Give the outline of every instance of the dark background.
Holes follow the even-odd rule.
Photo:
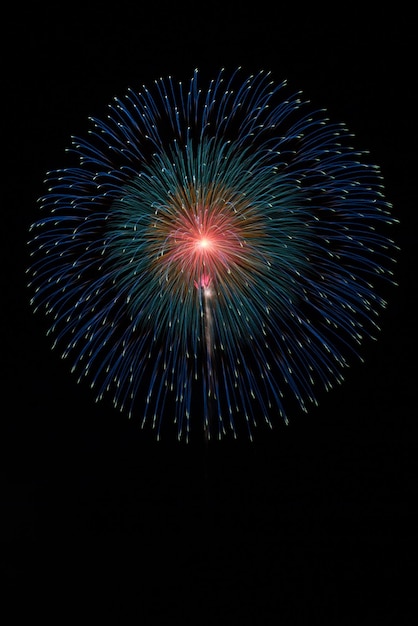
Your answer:
[[[3,406],[1,424],[1,546],[6,596],[15,616],[26,610],[35,616],[100,618],[114,614],[120,623],[128,623],[128,616],[147,625],[192,617],[193,623],[302,624],[316,622],[339,624],[385,623],[406,624],[414,613],[414,574],[417,532],[416,345],[416,118],[417,104],[412,17],[397,5],[395,11],[363,14],[359,7],[288,11],[264,6],[194,5],[182,8],[159,4],[145,9],[118,7],[104,11],[65,5],[57,15],[50,8],[14,9],[3,23],[3,142],[2,229],[5,270],[3,277]],[[242,439],[209,445],[160,442],[106,404],[95,405],[86,387],[78,386],[66,363],[51,351],[44,319],[31,313],[26,280],[28,227],[39,216],[37,198],[44,192],[43,180],[46,170],[60,167],[71,135],[81,135],[88,129],[87,116],[104,116],[111,98],[167,74],[186,81],[196,66],[212,78],[222,66],[231,71],[240,65],[250,72],[269,69],[277,83],[286,78],[291,88],[303,91],[316,107],[326,107],[333,121],[344,121],[355,135],[355,148],[370,149],[372,159],[382,167],[387,197],[401,223],[394,232],[401,249],[396,271],[399,288],[387,290],[389,306],[381,319],[380,341],[364,346],[365,364],[354,363],[343,386],[322,397],[320,407],[306,415],[294,414],[287,428],[278,422],[272,433],[261,430],[252,444]]]

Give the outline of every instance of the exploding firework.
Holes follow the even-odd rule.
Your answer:
[[[52,319],[50,332],[80,378],[87,377],[99,400],[108,392],[118,408],[130,415],[139,415],[142,425],[151,424],[159,436],[164,420],[172,417],[178,437],[188,439],[193,429],[218,438],[245,425],[250,437],[258,421],[272,425],[278,415],[287,422],[289,400],[304,410],[317,399],[314,389],[329,389],[341,376],[365,338],[376,334],[378,313],[386,304],[375,288],[383,281],[393,282],[389,267],[396,247],[383,229],[395,222],[384,194],[379,168],[350,146],[352,136],[344,125],[330,122],[324,110],[312,110],[300,93],[285,97],[286,83],[275,85],[267,72],[241,78],[239,69],[227,78],[223,71],[202,90],[197,70],[186,85],[167,78],[113,101],[106,121],[92,118],[88,139],[72,138],[68,167],[47,173],[48,190],[40,200],[43,217],[32,226],[30,282],[34,310],[42,309]]]

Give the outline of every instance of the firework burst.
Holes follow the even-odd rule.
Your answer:
[[[164,414],[173,419],[178,436],[188,439],[192,428],[203,429],[207,438],[237,432],[238,423],[246,424],[250,438],[258,420],[270,425],[278,415],[287,421],[287,398],[294,398],[303,410],[316,399],[313,388],[325,389],[342,380],[342,372],[365,338],[376,333],[378,312],[386,304],[375,288],[382,280],[393,281],[389,268],[396,245],[382,230],[395,221],[386,202],[378,166],[365,163],[364,154],[351,148],[351,135],[343,124],[331,123],[323,110],[315,111],[297,94],[285,97],[286,84],[275,85],[264,72],[241,79],[239,69],[228,78],[223,71],[203,90],[197,70],[187,86],[167,78],[112,102],[106,122],[93,118],[87,140],[73,138],[69,154],[76,162],[47,174],[48,191],[40,200],[43,217],[32,226],[30,282],[35,310],[42,308],[51,319],[50,333],[81,378],[88,377],[100,400],[108,391],[117,407],[153,426],[159,437]]]

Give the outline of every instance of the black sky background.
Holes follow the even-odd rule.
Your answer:
[[[127,613],[145,625],[193,616],[193,623],[299,624],[320,621],[333,624],[406,623],[413,614],[413,577],[408,568],[415,563],[417,531],[416,347],[416,130],[415,39],[412,16],[398,6],[389,13],[364,14],[359,7],[309,12],[296,6],[293,15],[262,6],[167,8],[162,4],[146,9],[66,9],[59,15],[37,5],[28,11],[13,10],[4,22],[3,59],[3,250],[4,254],[3,405],[1,424],[1,546],[6,595],[16,615],[29,609],[33,615],[75,615],[116,615],[123,624]],[[95,405],[87,387],[77,385],[67,363],[50,350],[46,321],[31,313],[26,280],[28,227],[39,217],[37,198],[44,192],[43,181],[46,170],[61,167],[71,135],[81,135],[88,129],[87,116],[104,116],[112,97],[165,75],[187,81],[196,67],[211,78],[223,67],[233,70],[240,64],[249,72],[268,69],[277,83],[286,78],[292,90],[302,90],[318,108],[325,107],[333,121],[344,121],[355,135],[355,148],[370,150],[371,158],[382,167],[387,197],[401,223],[393,232],[401,248],[396,270],[399,287],[386,290],[390,305],[381,318],[380,340],[364,347],[365,364],[353,363],[344,385],[321,398],[321,404],[307,415],[295,414],[287,427],[279,422],[272,432],[261,429],[253,444],[245,440],[216,442],[205,449],[200,442],[185,445],[168,439],[157,443],[154,436],[112,409],[109,402]]]

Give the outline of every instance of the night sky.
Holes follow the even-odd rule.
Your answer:
[[[145,13],[134,8],[95,12],[70,8],[58,16],[36,5],[23,15],[16,9],[2,24],[8,36],[3,42],[3,248],[3,406],[1,424],[1,549],[6,595],[16,615],[53,616],[59,625],[63,616],[97,618],[111,614],[123,625],[131,617],[144,625],[192,618],[194,624],[300,624],[321,623],[345,624],[404,623],[414,614],[412,573],[417,548],[416,307],[417,194],[416,187],[417,102],[411,16],[403,12],[366,16],[346,5],[346,12],[305,14],[302,7],[291,16],[255,5],[245,8],[176,9],[159,4]],[[285,427],[278,418],[273,431],[260,428],[253,441],[228,439],[205,447],[201,441],[180,444],[169,438],[157,443],[153,433],[112,409],[109,399],[96,405],[87,385],[77,385],[69,364],[50,350],[46,319],[31,312],[26,281],[28,228],[39,217],[38,198],[44,191],[44,172],[62,166],[71,135],[84,135],[88,116],[104,116],[113,97],[167,75],[187,81],[196,67],[212,78],[222,66],[231,71],[240,65],[249,72],[270,69],[276,82],[287,79],[292,90],[302,90],[316,108],[326,108],[333,121],[344,121],[355,135],[355,148],[368,149],[384,175],[386,195],[401,223],[392,231],[401,249],[396,269],[398,288],[385,288],[389,306],[382,315],[379,341],[364,344],[364,363],[353,361],[344,385],[320,396],[321,404],[306,415],[296,412]]]

